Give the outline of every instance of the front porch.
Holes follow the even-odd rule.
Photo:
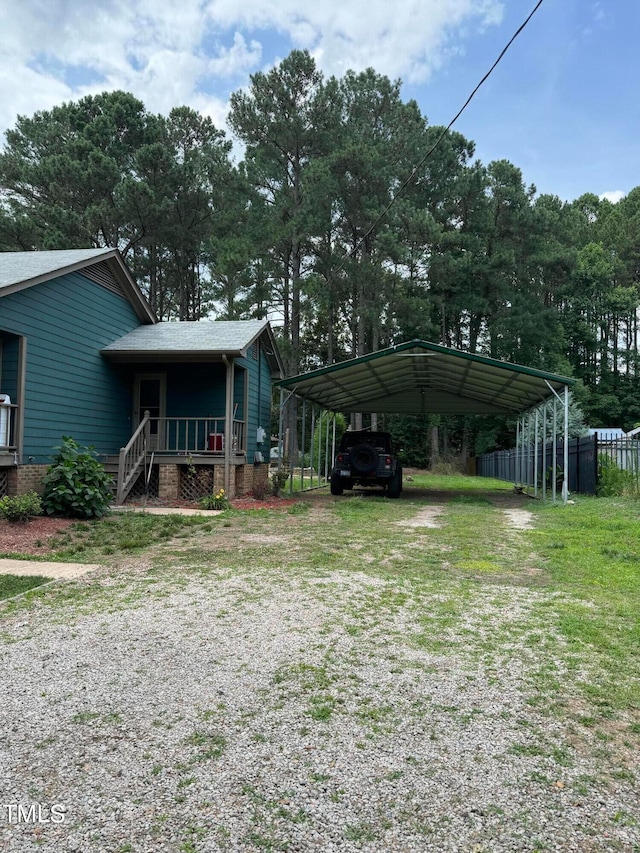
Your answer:
[[[137,480],[126,499],[125,503],[158,503],[163,506],[182,506],[185,502],[196,503],[202,497],[215,493],[221,488],[225,488],[225,493],[229,499],[245,496],[257,487],[263,490],[266,488],[270,472],[268,465],[235,464],[231,470],[231,480],[228,488],[224,486],[224,466],[220,461],[216,462],[209,459],[194,460],[187,463],[184,458],[170,461],[162,460],[158,462],[154,459],[153,464],[149,463]]]
[[[223,487],[230,496],[236,491],[237,474],[233,469],[247,467],[247,426],[245,421],[232,417],[151,417],[148,409],[127,445],[121,449],[118,457],[107,460],[107,470],[111,469],[116,479],[116,504],[122,504],[142,476],[149,478],[154,465],[158,465],[160,498],[183,498],[181,483],[185,478],[186,471],[193,481],[198,468],[205,468],[211,471],[211,488],[216,489]]]

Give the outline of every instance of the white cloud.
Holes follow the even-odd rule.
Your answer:
[[[0,7],[0,131],[12,126],[18,113],[28,114],[86,94],[119,88],[133,92],[152,110],[166,112],[173,106],[186,103],[217,117],[225,116],[228,91],[246,84],[249,73],[264,67],[264,38],[272,45],[276,36],[278,53],[285,56],[291,47],[310,49],[324,73],[340,75],[350,67],[357,71],[372,65],[381,73],[415,82],[424,81],[459,48],[462,37],[502,21],[503,0],[406,0],[395,4],[385,0],[322,0],[304,5],[298,0],[154,0],[105,0],[89,7],[79,0],[6,0]]]
[[[599,198],[602,200],[606,199],[607,200],[614,204],[618,203],[622,199],[628,194],[624,191],[620,190],[616,190],[614,191],[608,191],[600,194]]]
[[[340,75],[350,68],[357,71],[372,65],[381,73],[413,81],[426,80],[433,70],[439,67],[455,45],[455,33],[461,27],[475,23],[478,29],[497,24],[502,20],[503,4],[500,0],[405,0],[399,3],[391,3],[387,0],[327,0],[306,4],[303,11],[299,0],[245,0],[241,5],[235,0],[210,0],[208,10],[211,20],[221,27],[239,26],[253,29],[274,28],[287,35],[294,46],[311,49],[326,73]]]

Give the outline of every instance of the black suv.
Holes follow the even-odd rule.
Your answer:
[[[383,486],[389,498],[398,498],[402,490],[402,469],[395,452],[390,434],[385,432],[355,431],[347,431],[342,437],[332,470],[330,488],[332,495],[341,495],[345,489],[352,489],[355,484],[366,486],[376,485]]]

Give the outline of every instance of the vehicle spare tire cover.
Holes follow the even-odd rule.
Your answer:
[[[358,474],[363,475],[371,473],[377,469],[378,463],[378,453],[374,446],[364,443],[353,446],[350,452],[350,461],[352,469]]]

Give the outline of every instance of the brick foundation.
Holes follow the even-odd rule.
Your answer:
[[[235,467],[235,485],[236,495],[241,496],[246,494],[252,489],[253,485],[252,471],[250,470],[250,466],[243,465]]]
[[[269,466],[264,464],[256,466],[247,464],[246,465],[231,466],[231,480],[227,495],[229,499],[246,494],[252,490],[255,484],[266,484],[269,476]],[[159,464],[158,469],[159,473],[158,496],[161,501],[171,502],[180,498],[180,466],[173,464]],[[224,487],[224,464],[213,466],[214,476],[213,486],[214,492]]]
[[[250,465],[238,466],[236,469],[236,490],[238,495],[244,495],[252,491],[257,487],[267,488],[269,476],[269,466],[266,464]]]
[[[161,501],[172,502],[179,500],[179,469],[177,465],[173,464],[159,464],[159,473],[158,496]]]
[[[43,480],[49,465],[30,464],[5,468],[7,475],[7,494],[12,496],[34,491],[41,495],[44,488]],[[231,500],[236,496],[242,496],[252,491],[255,485],[267,485],[269,476],[269,468],[268,464],[252,465],[231,466],[231,481],[228,496]],[[173,464],[159,464],[158,469],[158,498],[168,503],[176,501],[180,498],[180,466]],[[224,487],[224,465],[214,465],[214,491]]]
[[[7,483],[7,494],[13,496],[35,491],[39,494],[43,494],[44,486],[43,480],[49,465],[37,464],[15,466],[7,469],[8,478]]]

